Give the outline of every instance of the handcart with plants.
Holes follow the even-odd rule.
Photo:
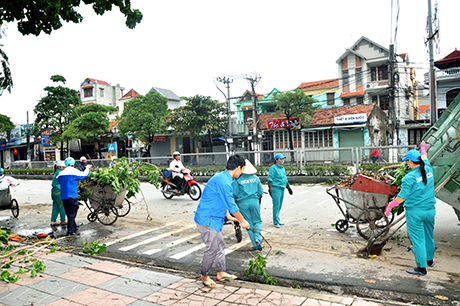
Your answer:
[[[91,172],[87,179],[79,182],[79,200],[84,202],[89,211],[87,218],[91,223],[97,220],[104,225],[110,225],[116,222],[118,218],[127,216],[131,209],[131,203],[129,199],[137,194],[140,190],[140,182],[138,178],[141,174],[145,175],[149,182],[158,188],[158,183],[159,169],[154,165],[138,162],[128,164],[126,158],[121,158],[115,166],[108,168],[98,168]]]
[[[385,211],[390,201],[390,196],[397,195],[398,186],[392,186],[380,180],[361,174],[354,177],[352,182],[348,186],[338,185],[332,186],[325,191],[333,198],[344,218],[336,221],[335,226],[338,231],[343,233],[347,231],[350,223],[355,224],[358,234],[366,240],[372,239],[374,240],[378,237],[386,235],[393,220],[393,214],[388,219],[385,215]]]

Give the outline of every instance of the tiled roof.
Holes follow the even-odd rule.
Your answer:
[[[430,105],[420,105],[419,108],[419,113],[422,114],[426,113],[426,111],[430,109]]]
[[[352,114],[356,114],[365,113],[369,116],[376,104],[368,104],[366,105],[346,106],[340,107],[320,109],[316,111],[316,112],[312,119],[310,126],[325,125],[334,125],[334,117],[343,115]]]
[[[240,98],[236,103],[244,101],[248,101],[242,99],[246,98],[246,94],[249,93],[252,97],[252,91],[246,90]],[[255,93],[258,100],[263,100],[264,97],[256,92],[257,93]]]
[[[306,90],[310,90],[322,88],[337,87],[339,86],[339,79],[337,78],[335,79],[331,79],[318,81],[308,82],[303,83],[298,86],[297,89]]]
[[[159,93],[164,96],[170,100],[180,101],[180,97],[177,95],[172,91],[168,89],[165,89],[156,87],[152,87],[150,91],[154,91]]]
[[[360,91],[358,92],[341,93],[340,95],[340,98],[345,98],[359,96],[364,96],[365,92],[366,91]]]
[[[244,106],[240,109],[251,109],[254,107],[251,105],[247,105],[245,106]]]
[[[139,92],[138,94],[134,89],[132,89],[126,93],[122,98],[134,97],[138,97],[139,96]]]
[[[434,65],[438,68],[442,69],[451,67],[456,66],[460,66],[460,51],[456,50],[455,50],[442,59],[434,62]]]
[[[111,130],[118,125],[118,122],[116,121],[111,121],[110,124],[109,130]]]
[[[100,84],[111,86],[110,84],[104,81],[91,78],[87,78],[90,80],[95,83]]]

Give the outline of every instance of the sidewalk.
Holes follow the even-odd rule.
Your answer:
[[[319,292],[264,285],[236,280],[220,283],[217,288],[210,289],[204,286],[194,273],[186,272],[181,273],[153,267],[142,266],[125,262],[111,260],[96,256],[80,256],[63,252],[47,253],[38,253],[34,257],[42,261],[47,268],[35,278],[30,278],[30,273],[21,275],[21,279],[15,283],[0,282],[0,306],[31,305],[35,306],[46,305],[58,306],[67,305],[108,305],[112,306],[123,305],[222,305],[332,305],[337,306],[344,305],[363,306],[386,305],[404,305],[399,303],[370,300],[354,297],[319,293]],[[18,267],[12,268],[15,272]]]

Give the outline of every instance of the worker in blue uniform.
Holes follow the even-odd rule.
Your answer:
[[[269,168],[269,173],[267,178],[268,184],[269,190],[268,188],[269,193],[272,198],[273,208],[273,222],[276,228],[278,228],[285,223],[280,223],[280,212],[284,198],[284,191],[286,188],[291,196],[293,192],[289,184],[284,166],[284,162],[286,157],[280,153],[275,154],[275,164]]]
[[[409,237],[413,246],[413,251],[417,265],[415,269],[407,269],[408,274],[423,275],[427,275],[426,266],[434,267],[434,261],[433,261],[435,250],[434,232],[435,216],[436,212],[435,207],[436,202],[435,195],[433,168],[429,162],[426,150],[427,146],[424,141],[420,146],[420,152],[416,150],[410,150],[403,159],[407,164],[410,169],[402,180],[401,189],[396,198],[387,206],[386,215],[388,216],[392,209],[404,202],[406,222]]]
[[[245,161],[245,168],[241,176],[233,181],[233,194],[240,210],[240,211],[244,218],[249,223],[250,227],[247,231],[252,243],[254,250],[262,250],[261,239],[262,221],[260,211],[260,200],[264,191],[259,178],[256,174],[257,170],[247,158]]]
[[[60,172],[56,179],[60,183],[61,189],[61,198],[64,205],[65,210],[68,220],[67,232],[66,235],[78,235],[77,226],[75,220],[78,210],[79,206],[78,201],[78,181],[86,179],[90,173],[90,169],[92,165],[86,165],[85,171],[80,171],[75,168],[75,161],[72,157],[68,157],[64,161],[66,168]]]
[[[227,162],[226,170],[215,174],[208,182],[205,187],[194,217],[197,227],[201,234],[203,241],[206,245],[206,249],[203,255],[201,271],[201,279],[204,285],[213,288],[217,286],[215,282],[210,278],[209,274],[213,264],[217,272],[216,279],[220,281],[232,279],[236,279],[236,276],[225,272],[226,268],[225,251],[225,242],[222,233],[225,217],[232,222],[239,221],[242,228],[249,229],[249,224],[244,218],[235,202],[233,195],[233,180],[241,175],[245,167],[245,163],[244,158],[239,155],[232,155]]]

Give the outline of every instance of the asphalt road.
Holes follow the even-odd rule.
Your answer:
[[[343,217],[334,201],[325,191],[327,187],[320,185],[293,186],[294,196],[286,195],[280,219],[287,224],[276,230],[272,223],[271,200],[267,194],[263,197],[261,208],[263,223],[264,248],[261,254],[267,257],[266,271],[278,280],[278,285],[309,287],[336,293],[353,294],[381,299],[387,299],[424,304],[446,303],[433,297],[437,295],[447,296],[452,304],[460,303],[460,225],[451,207],[438,200],[435,233],[437,248],[435,258],[436,266],[424,277],[413,276],[406,273],[405,269],[414,267],[415,263],[405,227],[400,230],[376,259],[365,258],[363,250],[368,242],[360,237],[353,226],[345,233],[337,233],[333,224]],[[120,218],[112,225],[105,226],[97,221],[92,223],[87,220],[89,210],[82,206],[77,219],[82,237],[64,242],[70,248],[81,248],[81,241],[95,241],[108,245],[103,255],[199,273],[204,246],[193,221],[194,212],[198,203],[186,197],[166,199],[152,185],[141,183],[144,199],[141,193],[132,202],[132,210],[126,217]],[[11,218],[11,211],[0,210],[0,226],[11,226],[13,232],[23,235],[50,232],[49,221],[51,212],[50,181],[24,181],[12,195],[19,201],[20,213],[18,220]],[[232,225],[225,225],[223,231],[227,248],[227,269],[243,278],[252,279],[244,273],[254,255],[247,233],[243,230],[243,240],[238,243],[235,237],[235,231]]]

